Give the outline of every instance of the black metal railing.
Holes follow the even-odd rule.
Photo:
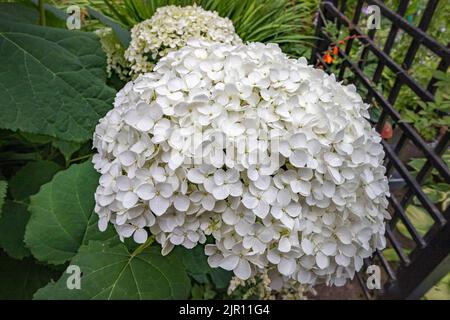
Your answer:
[[[392,218],[385,228],[389,246],[398,256],[399,262],[388,261],[382,252],[377,251],[371,259],[365,262],[366,266],[375,263],[383,268],[383,286],[381,290],[368,290],[365,281],[366,274],[362,271],[356,276],[366,297],[370,299],[419,299],[441,278],[450,271],[450,208],[444,210],[430,199],[424,190],[423,185],[433,169],[444,183],[450,184],[450,171],[442,156],[449,146],[450,136],[448,131],[437,133],[434,145],[426,141],[412,124],[404,121],[395,106],[402,89],[407,87],[420,101],[431,102],[435,101],[436,79],[432,75],[426,87],[412,76],[410,70],[414,65],[416,55],[421,48],[428,50],[437,59],[437,70],[447,72],[450,62],[450,52],[448,44],[444,45],[426,33],[440,0],[429,0],[416,26],[405,17],[410,0],[401,0],[396,8],[390,8],[385,2],[376,0],[334,1],[322,1],[316,28],[317,41],[312,53],[310,62],[335,73],[340,81],[350,79],[357,82],[365,101],[378,111],[376,119],[372,119],[374,127],[380,132],[388,120],[395,128],[395,137],[382,142],[386,155],[385,162],[388,176],[401,178],[404,183],[400,189],[392,187],[389,208]],[[389,32],[385,34],[383,46],[374,39],[378,29],[365,28],[360,24],[362,12],[369,5],[378,6],[384,25],[389,23]],[[429,214],[434,223],[425,234],[418,231],[405,212],[414,199]],[[412,149],[426,159],[424,165],[414,175],[401,153],[408,148]],[[401,62],[396,61],[390,54],[395,46],[399,33],[407,35],[411,40]],[[405,250],[402,236],[397,229],[400,221],[410,235],[414,247],[409,251]],[[379,84],[384,72],[391,72],[394,76],[393,84],[388,91],[380,89]],[[337,42],[330,33],[329,24],[334,25],[336,33],[346,35],[346,41]],[[334,47],[335,60],[332,64],[324,58],[330,47]],[[365,71],[369,55],[376,66],[369,76]],[[356,55],[351,51],[356,43],[360,47]],[[421,107],[418,103],[415,111],[419,111]],[[353,12],[352,18],[346,16]]]

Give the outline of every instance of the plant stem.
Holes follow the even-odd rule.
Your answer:
[[[137,248],[136,248],[132,254],[133,257],[139,254],[153,243],[155,239],[155,238],[153,235],[149,237],[146,242],[142,244]]]
[[[73,162],[81,160],[92,157],[92,154],[87,154],[89,155],[86,155],[75,158],[69,160],[68,163],[69,164]]]
[[[38,0],[39,14],[39,24],[43,26],[47,25],[46,24],[45,9],[44,5],[45,1],[45,0]]]

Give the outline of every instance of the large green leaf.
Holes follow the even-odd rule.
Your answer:
[[[73,165],[66,170],[58,172],[50,182],[42,186],[39,192],[32,197],[29,209],[32,215],[26,229],[25,241],[32,253],[38,260],[56,264],[64,263],[75,255],[82,244],[86,244],[90,240],[101,240],[106,241],[117,238],[116,233],[110,229],[104,232],[99,232],[97,224],[98,218],[94,210],[94,195],[98,182],[99,176],[89,161],[84,163]]]
[[[22,261],[15,260],[8,257],[0,250],[0,299],[16,300],[17,299],[31,299],[36,290],[44,286],[52,279],[57,279],[60,273],[43,265],[36,264],[32,259],[26,259]]]
[[[71,260],[71,265],[79,266],[82,275],[80,284],[81,289],[68,290],[67,281],[70,275],[66,273],[55,283],[51,283],[37,292],[34,296],[35,299],[152,299],[187,299],[190,289],[189,278],[175,255],[163,257],[160,253],[160,247],[154,246],[146,249],[135,255],[129,253],[125,245],[121,244],[113,247],[92,240],[87,246],[83,246],[75,257]]]
[[[0,94],[3,108],[0,114],[0,127],[8,129],[47,135],[65,140],[82,142],[91,138],[93,130],[99,118],[103,116],[110,107],[116,91],[105,84],[106,78],[105,66],[106,60],[97,37],[91,33],[52,28],[11,22],[7,20],[0,20]]]
[[[22,259],[30,255],[29,249],[25,247],[24,238],[25,228],[30,216],[29,212],[27,210],[26,204],[8,201],[5,204],[2,217],[0,219],[0,247],[10,256],[16,259]]]
[[[17,172],[11,179],[9,184],[10,192],[13,198],[17,200],[23,200],[34,194],[38,192],[41,185],[50,181],[54,174],[62,168],[59,165],[53,162],[47,161],[36,161],[28,163],[20,169]]]
[[[80,143],[72,142],[61,140],[55,140],[52,142],[52,146],[58,149],[62,154],[63,155],[66,162],[70,160],[71,156],[77,151],[80,149],[81,145]]]
[[[420,235],[424,236],[434,224],[434,221],[430,215],[421,207],[413,205],[409,205],[406,210],[406,214],[409,219]],[[401,234],[410,239],[412,239],[412,237],[404,224],[400,221],[397,225],[397,227]]]
[[[17,3],[0,3],[0,20],[7,20],[13,22],[25,23],[29,23],[34,24],[39,22],[39,15],[38,11],[34,8]]]

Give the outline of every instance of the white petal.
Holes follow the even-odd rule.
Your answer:
[[[324,269],[328,267],[329,265],[329,257],[325,255],[321,252],[318,252],[316,256],[316,261],[317,265],[320,269]]]
[[[170,201],[169,200],[165,198],[160,196],[157,196],[152,199],[149,201],[150,208],[155,215],[160,216],[165,213],[170,205]]]
[[[350,258],[344,255],[340,254],[338,254],[337,256],[336,254],[335,260],[338,265],[346,267],[350,264]]]
[[[138,195],[133,192],[130,191],[126,193],[123,198],[123,206],[126,208],[130,208],[134,206],[137,202],[139,199]]]
[[[131,236],[136,229],[135,227],[128,224],[121,226],[117,228],[119,235],[120,235],[125,238],[127,238]]]
[[[291,147],[290,144],[286,141],[281,141],[279,146],[279,150],[281,154],[285,157],[290,157],[292,153]]]
[[[280,206],[284,207],[288,205],[290,203],[291,199],[291,192],[287,189],[283,189],[279,191],[277,195],[277,201]]]
[[[311,255],[313,252],[314,246],[312,242],[308,239],[304,238],[301,242],[301,247],[304,253],[308,255]]]
[[[290,155],[289,159],[291,164],[296,167],[299,168],[301,168],[305,166],[308,160],[308,157],[305,151],[301,150],[296,150]]]
[[[109,220],[108,219],[107,217],[101,217],[100,219],[99,217],[98,223],[98,227],[101,232],[103,232],[107,229]]]
[[[190,89],[194,88],[195,87],[199,84],[201,80],[200,76],[196,73],[191,73],[184,76],[184,79],[186,83],[187,88]]]
[[[160,195],[166,198],[170,198],[173,194],[173,190],[171,185],[168,183],[161,183],[157,185],[158,189],[159,189]]]
[[[350,231],[349,230],[349,229],[342,227],[341,227],[337,229],[336,234],[340,241],[344,244],[350,244],[352,241],[352,236]]]
[[[257,180],[255,181],[254,182],[254,186],[261,190],[267,190],[271,183],[272,178],[270,177],[272,176],[259,176]]]
[[[250,277],[251,273],[251,269],[250,265],[248,261],[244,259],[239,259],[239,262],[235,269],[233,270],[235,275],[242,280],[246,280]]]
[[[178,152],[172,152],[168,165],[171,170],[176,170],[184,161],[185,157]]]
[[[298,193],[299,193],[304,196],[309,196],[311,193],[311,183],[308,181],[298,180],[294,180],[290,182],[290,186],[291,186],[293,192]]]
[[[239,223],[235,225],[235,229],[237,233],[241,236],[245,236],[249,233],[251,226],[248,222],[243,219],[242,219],[238,222]]]
[[[286,276],[290,276],[291,275],[295,272],[296,268],[296,264],[295,259],[291,258],[286,258],[282,257],[277,267],[278,267],[278,271],[282,274]]]
[[[153,119],[147,117],[143,117],[145,118],[140,119],[136,125],[136,128],[140,130],[141,131],[146,132],[150,130],[154,127],[154,123]]]
[[[188,210],[190,203],[190,201],[188,197],[184,195],[177,195],[174,200],[174,206],[178,211],[185,212]]]
[[[229,209],[226,209],[222,215],[222,218],[225,223],[229,225],[234,225],[239,221],[239,217],[238,216],[233,210]]]
[[[259,218],[263,219],[266,217],[270,210],[270,205],[268,204],[264,201],[260,201],[256,207],[253,210],[256,216],[261,217]]]
[[[119,190],[123,191],[127,191],[130,190],[131,186],[130,179],[126,176],[118,176],[116,180],[116,184]]]
[[[136,156],[133,152],[129,151],[124,151],[126,152],[122,152],[118,157],[119,160],[122,165],[126,166],[130,166],[135,162]]]
[[[215,188],[214,187],[213,194],[214,198],[218,200],[223,200],[227,198],[229,196],[230,192],[230,187],[227,185],[223,185]]]
[[[234,255],[229,255],[231,256],[226,257],[221,261],[220,266],[222,268],[226,270],[230,271],[236,268],[240,260],[238,256]]]
[[[269,261],[270,262],[274,264],[279,264],[280,260],[281,262],[281,258],[280,255],[275,251],[277,250],[269,250],[267,254],[267,258]]]
[[[201,173],[199,169],[195,168],[189,170],[187,176],[188,180],[194,183],[199,184],[203,183],[205,179],[205,176]]]
[[[335,241],[331,240],[330,240],[323,243],[322,244],[320,249],[324,254],[328,256],[332,256],[336,254],[337,250],[337,245]]]
[[[332,198],[335,192],[335,185],[333,182],[329,181],[324,181],[322,188],[322,191],[325,196],[329,198]]]
[[[97,200],[99,205],[103,206],[107,206],[113,202],[114,202],[115,198],[115,194],[105,195],[100,194],[98,195],[97,196]]]
[[[208,264],[213,268],[216,268],[220,266],[220,262],[221,262],[223,258],[222,256],[218,254],[214,254],[214,255],[209,256],[207,260]]]
[[[256,208],[259,203],[258,199],[254,197],[248,193],[247,193],[243,195],[242,202],[245,207],[249,209],[253,209]]]
[[[208,195],[203,198],[201,203],[203,208],[206,210],[210,211],[213,210],[215,205],[216,201],[213,196],[209,195]]]
[[[136,189],[136,192],[139,197],[144,200],[148,200],[152,199],[155,195],[155,191],[154,187],[150,184],[143,184]]]
[[[290,251],[291,249],[291,243],[288,237],[282,237],[279,242],[278,246],[278,250],[281,252],[285,252],[285,253]]]
[[[307,145],[306,140],[306,135],[302,133],[296,133],[289,138],[289,142],[292,147],[292,148],[296,149],[305,148]]]
[[[291,202],[285,209],[286,211],[289,215],[290,216],[294,218],[299,216],[301,214],[302,208],[300,204],[296,202]]]
[[[143,229],[138,229],[134,232],[133,237],[133,238],[136,243],[145,243],[147,240],[148,236],[147,232]]]

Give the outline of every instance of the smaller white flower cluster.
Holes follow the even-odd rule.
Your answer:
[[[215,11],[207,11],[195,5],[182,7],[173,5],[158,8],[152,17],[134,26],[131,31],[131,42],[124,55],[131,65],[131,75],[133,78],[142,73],[151,71],[155,63],[169,52],[183,47],[189,39],[194,38],[229,44],[237,44],[242,41],[235,32],[232,22],[227,18],[220,17]]]
[[[384,223],[387,213],[388,183],[382,163],[384,155],[379,136],[366,119],[368,105],[363,103],[354,86],[343,86],[331,75],[307,65],[306,59],[289,59],[277,45],[256,43],[235,46],[197,40],[161,59],[153,72],[142,75],[125,86],[116,96],[115,107],[98,124],[94,137],[94,147],[99,151],[93,158],[96,169],[102,174],[95,197],[100,229],[105,230],[109,222],[113,224],[121,238],[133,237],[136,242],[145,243],[149,230],[162,246],[164,255],[177,245],[192,248],[212,236],[215,244],[206,244],[205,249],[209,265],[233,271],[241,280],[268,271],[273,289],[278,290],[295,281],[305,284],[325,283],[342,285],[362,267],[364,259],[385,246]]]
[[[107,71],[108,77],[111,77],[113,70],[121,80],[128,81],[129,79],[129,65],[128,61],[124,58],[125,51],[124,47],[119,42],[111,28],[104,28],[94,31],[100,39],[101,46],[107,58]]]

